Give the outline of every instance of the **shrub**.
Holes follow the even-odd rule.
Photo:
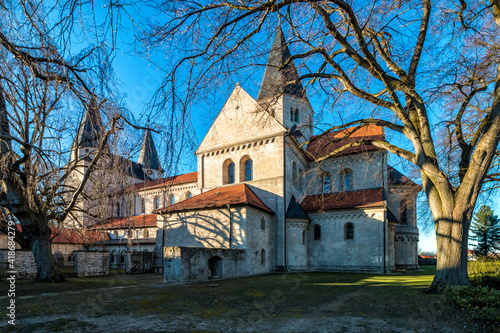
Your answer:
[[[448,300],[457,307],[467,312],[472,318],[480,320],[492,321],[500,324],[500,290],[492,289],[488,287],[478,287],[470,288],[461,286],[459,287],[447,287],[445,294]]]

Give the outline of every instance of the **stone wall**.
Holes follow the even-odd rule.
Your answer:
[[[12,270],[10,269],[8,260],[9,258],[8,254],[9,250],[0,250],[0,260],[1,266],[0,275],[4,277],[8,275],[7,271],[13,271],[17,272],[17,279],[33,279],[36,275],[37,270],[35,260],[33,255],[31,251],[27,250],[16,250],[15,253],[14,269]]]
[[[385,251],[384,246],[384,207],[378,208],[352,210],[336,211],[308,214],[311,218],[310,228],[308,233],[310,242],[309,248],[310,258],[310,268],[317,270],[348,271],[364,271],[383,272]],[[346,239],[345,234],[345,228],[347,223],[351,223],[354,227],[354,235],[353,239]],[[316,240],[312,239],[314,225],[319,225],[321,228],[321,240]]]
[[[233,278],[247,275],[245,261],[246,251],[242,249],[214,249],[186,247],[165,247],[163,252],[164,258],[164,283],[178,283],[208,281],[212,279]]]
[[[93,276],[108,275],[109,271],[109,251],[95,251],[91,252],[85,251],[75,251],[75,260],[74,267],[76,276],[81,277],[89,276]]]

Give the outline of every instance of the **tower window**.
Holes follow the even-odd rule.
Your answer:
[[[261,220],[261,230],[265,230],[266,228],[266,222],[264,217],[262,217]]]
[[[408,215],[407,210],[408,212],[407,205],[407,200],[405,199],[403,199],[400,204],[400,224],[404,225],[408,224]]]
[[[290,118],[291,122],[299,122],[299,109],[297,108],[291,107],[290,110]]]
[[[116,216],[119,217],[120,215],[120,204],[121,203],[117,202],[116,207]]]
[[[298,186],[298,182],[297,167],[295,160],[292,165],[292,181],[294,186],[296,187]]]
[[[141,199],[141,213],[144,214],[145,214],[145,200],[143,199]]]
[[[155,206],[154,208],[157,209],[159,209],[160,204],[160,200],[159,196],[156,196],[154,200]]]

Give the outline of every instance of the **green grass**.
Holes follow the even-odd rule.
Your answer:
[[[369,320],[380,319],[401,325],[409,330],[425,329],[432,331],[444,324],[463,328],[465,318],[460,312],[445,301],[443,295],[427,294],[422,292],[432,281],[436,266],[428,266],[417,272],[403,274],[323,273],[272,274],[261,276],[184,285],[163,285],[161,275],[134,275],[116,274],[106,277],[80,278],[68,278],[67,282],[59,284],[35,284],[29,281],[18,281],[18,296],[34,295],[27,298],[18,297],[18,318],[22,322],[23,318],[68,316],[68,312],[76,318],[104,318],[108,316],[128,316],[136,318],[153,315],[161,317],[169,316],[198,318],[202,320],[224,320],[241,323],[251,328],[254,322],[278,320],[311,319],[318,320],[335,317],[361,317]],[[65,295],[40,295],[48,292],[53,293],[68,291]],[[81,325],[78,320],[71,325]],[[111,288],[124,285],[126,288]],[[51,325],[61,325],[51,321]]]

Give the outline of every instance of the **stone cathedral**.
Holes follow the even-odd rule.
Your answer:
[[[164,274],[165,282],[203,281],[212,278],[226,278],[282,271],[324,271],[383,272],[418,268],[417,260],[418,230],[416,226],[416,198],[421,187],[388,164],[388,152],[370,145],[355,146],[336,153],[344,143],[370,139],[385,140],[384,128],[372,125],[331,132],[322,136],[314,136],[312,127],[313,111],[292,61],[280,71],[280,65],[291,55],[280,29],[275,37],[257,99],[252,97],[239,84],[235,87],[196,151],[197,172],[164,178],[152,135],[146,131],[138,162],[126,160],[128,176],[133,182],[132,191],[120,191],[111,196],[109,217],[94,227],[106,231],[108,238],[103,245],[110,251],[112,268],[124,264],[124,252],[154,252],[154,267]],[[87,110],[76,142],[87,136],[87,142],[92,142],[92,124],[101,122],[98,112],[89,117]],[[77,145],[77,149],[89,149],[92,145]]]

